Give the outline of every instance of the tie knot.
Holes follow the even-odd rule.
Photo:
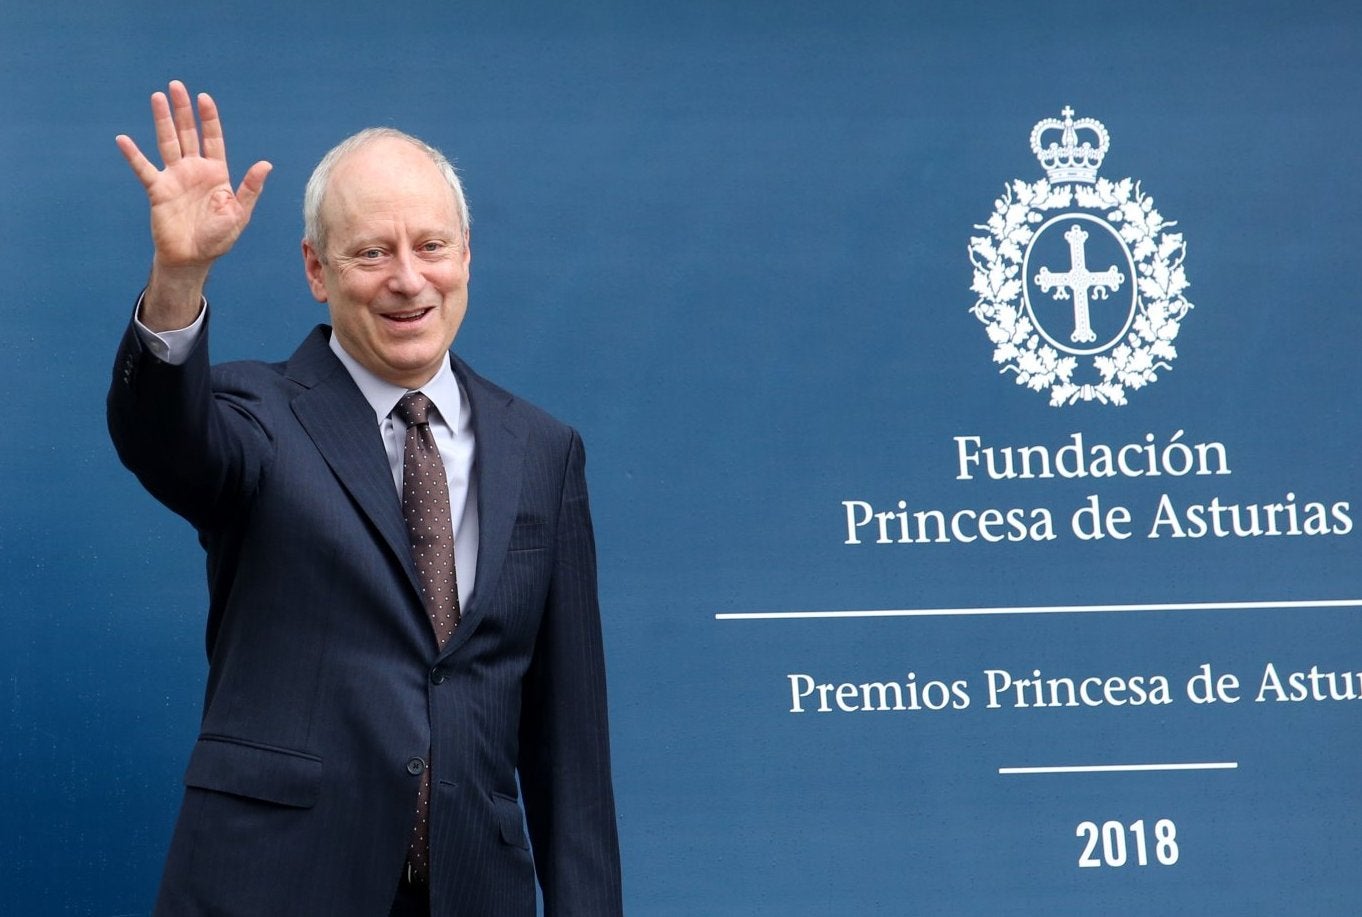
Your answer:
[[[420,391],[405,394],[398,403],[395,409],[408,428],[428,423],[428,413],[432,403],[429,398]]]

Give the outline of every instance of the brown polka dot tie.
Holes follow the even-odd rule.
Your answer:
[[[404,395],[394,410],[407,426],[404,453],[402,503],[425,606],[439,645],[442,649],[458,625],[460,614],[454,558],[454,544],[448,488],[443,466],[428,420],[431,401],[419,391]],[[430,769],[428,765],[420,768],[421,781],[409,858],[412,872],[424,882],[429,879],[429,841]]]

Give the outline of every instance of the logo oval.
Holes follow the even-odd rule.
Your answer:
[[[1037,230],[1025,250],[1022,264],[1024,305],[1038,333],[1057,350],[1080,356],[1104,353],[1124,337],[1135,318],[1138,302],[1134,260],[1129,249],[1111,224],[1091,214],[1069,212],[1046,220]]]

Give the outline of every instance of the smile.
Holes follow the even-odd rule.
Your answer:
[[[382,318],[388,321],[403,323],[410,323],[418,321],[432,311],[433,307],[429,307],[403,312],[391,313],[383,315]]]

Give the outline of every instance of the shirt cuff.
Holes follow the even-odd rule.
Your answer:
[[[197,343],[202,331],[207,309],[206,299],[201,297],[199,313],[193,323],[185,328],[159,332],[152,331],[140,321],[140,314],[144,293],[138,300],[134,315],[134,324],[137,334],[143,345],[158,359],[171,365],[181,365],[186,361]]]

